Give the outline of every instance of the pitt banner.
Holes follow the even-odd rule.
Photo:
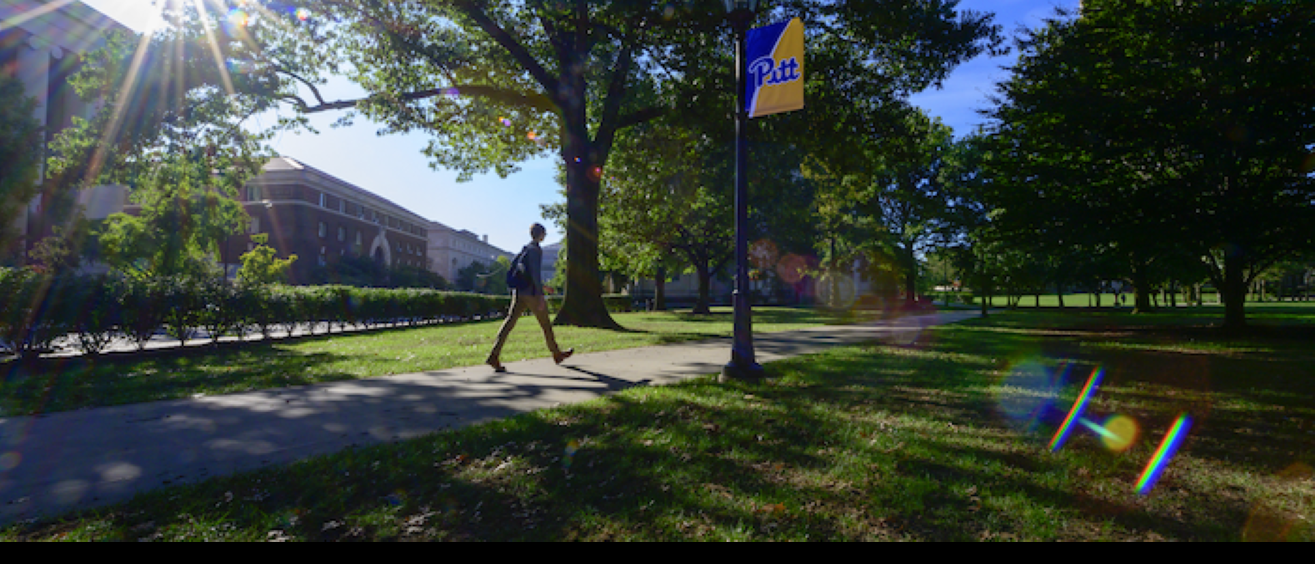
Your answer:
[[[746,86],[747,110],[749,118],[758,117],[801,109],[804,105],[804,40],[803,23],[798,17],[789,21],[749,30],[746,37],[747,63]]]

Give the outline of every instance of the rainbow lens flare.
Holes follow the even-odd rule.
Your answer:
[[[245,27],[249,25],[251,21],[251,17],[249,13],[244,10],[234,8],[228,12],[226,19],[227,23],[235,27]]]
[[[1104,375],[1103,369],[1097,368],[1093,372],[1063,423],[1050,442],[1049,448],[1052,452],[1057,450],[1068,438],[1075,426],[1074,424],[1081,421],[1082,414]]]
[[[1147,495],[1154,486],[1185,438],[1191,426],[1191,418],[1185,414],[1181,414],[1177,419],[1144,469],[1136,485],[1137,492],[1142,495]]]

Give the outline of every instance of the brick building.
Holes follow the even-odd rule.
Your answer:
[[[263,168],[261,174],[250,181],[240,199],[251,218],[248,234],[232,238],[225,244],[220,261],[232,271],[240,264],[240,256],[252,246],[250,234],[268,232],[270,244],[281,258],[295,253],[299,258],[290,271],[290,281],[295,284],[305,284],[316,267],[328,265],[344,256],[369,256],[390,266],[409,266],[428,269],[428,226],[431,222],[384,198],[287,157],[272,158]]]

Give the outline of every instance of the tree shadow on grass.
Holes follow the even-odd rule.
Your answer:
[[[212,394],[307,385],[356,378],[348,373],[327,371],[322,368],[343,361],[347,356],[334,353],[300,353],[280,343],[246,343],[241,347],[194,347],[146,351],[142,353],[91,357],[44,358],[38,363],[12,366],[13,376],[1,391],[11,415],[26,415],[190,397],[196,394]]]
[[[1138,456],[1110,457],[1093,441],[1075,440],[1060,453],[1049,453],[1043,445],[1065,410],[1062,406],[1036,412],[1040,424],[1027,430],[1002,404],[999,386],[1008,356],[1020,349],[1018,335],[947,331],[917,347],[862,346],[769,365],[770,385],[715,384],[709,379],[668,387],[661,394],[635,389],[593,403],[521,415],[476,428],[444,432],[395,445],[360,448],[289,466],[202,484],[185,498],[195,500],[195,511],[182,511],[166,500],[178,492],[164,492],[104,515],[107,529],[129,539],[198,522],[312,540],[632,540],[757,539],[870,540],[881,539],[972,540],[1002,538],[1088,540],[1166,538],[1188,540],[1236,539],[1248,520],[1249,500],[1182,470],[1164,480],[1150,499],[1129,492],[1143,457],[1159,436],[1144,438]],[[1212,423],[1197,428],[1185,452],[1196,458],[1206,437],[1224,439],[1231,430]],[[1104,407],[1121,408],[1120,384],[1100,398]],[[631,385],[598,373],[578,371],[617,390]],[[1080,382],[1071,382],[1062,395],[1070,400]],[[1243,393],[1231,385],[1211,393]],[[1173,405],[1147,410],[1171,413]]]

